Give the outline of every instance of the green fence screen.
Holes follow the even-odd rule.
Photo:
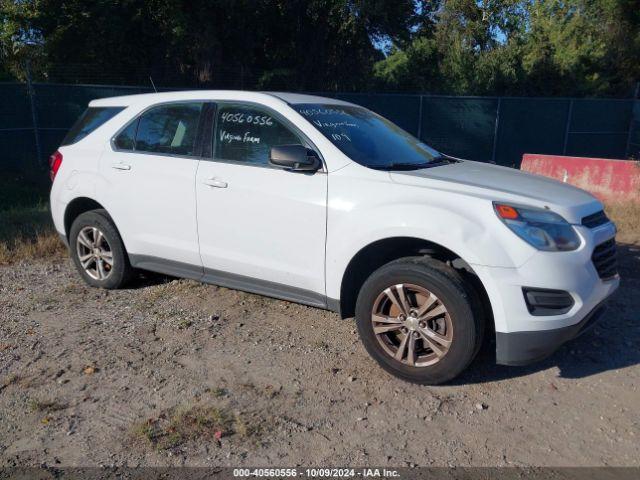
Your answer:
[[[28,91],[25,85],[5,84],[0,86],[0,153],[0,166],[13,170],[27,170],[36,166],[38,160],[35,145],[35,138]]]
[[[640,157],[640,100],[495,97],[467,97],[389,94],[330,93],[325,95],[362,105],[388,118],[436,149],[453,156],[509,166],[518,167],[524,153],[537,153],[614,158]],[[22,84],[0,84],[0,168],[23,171],[44,168],[48,156],[55,151],[66,132],[92,99],[149,92],[150,88],[110,86],[45,84],[35,83],[29,88]]]
[[[492,161],[494,144],[498,99],[492,98],[433,97],[422,97],[422,119],[420,137],[426,143],[443,152],[457,157],[483,161]]]
[[[570,101],[561,99],[535,98],[500,98],[499,123],[496,150],[496,163],[517,166],[524,153],[559,154],[563,153],[566,131],[566,125]]]

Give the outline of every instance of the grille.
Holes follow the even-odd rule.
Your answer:
[[[600,211],[582,218],[582,225],[587,227],[591,229],[609,222],[608,218],[603,210]]]
[[[613,277],[617,274],[616,246],[615,239],[611,239],[597,246],[596,247],[592,255],[592,261],[601,279],[607,279]]]

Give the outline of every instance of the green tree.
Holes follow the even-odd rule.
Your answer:
[[[473,94],[560,95],[628,95],[640,76],[640,11],[637,0],[444,0],[436,11],[434,26],[417,31],[409,43],[403,46],[397,45],[388,56],[373,67],[377,81],[384,89],[397,87],[437,92]]]
[[[27,2],[4,0],[0,0],[0,79],[16,78],[25,81],[25,64],[28,60],[38,70],[44,61],[42,39],[30,26],[34,18],[34,12],[31,4]]]
[[[349,89],[364,88],[374,63],[382,57],[372,42],[379,38],[392,38],[400,41],[408,37],[408,29],[415,15],[413,0],[289,0],[93,0],[1,0],[2,4],[0,41],[3,53],[25,45],[18,31],[37,39],[37,53],[45,60],[41,70],[44,78],[70,81],[84,75],[93,75],[131,83],[145,81],[148,75],[183,85],[198,82],[232,86],[253,85],[294,89]],[[14,55],[10,58],[18,67],[26,55]]]
[[[105,83],[147,83],[149,74],[160,84],[186,86],[196,84],[233,88],[254,87],[267,89],[428,91],[434,93],[532,95],[606,95],[629,96],[640,77],[640,8],[636,0],[191,0],[0,0],[0,77],[24,78],[24,63],[29,59],[37,78],[56,81],[101,81]]]

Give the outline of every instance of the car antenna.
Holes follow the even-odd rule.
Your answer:
[[[155,85],[151,76],[149,76],[149,79],[153,88],[155,93],[158,93],[157,89]]]

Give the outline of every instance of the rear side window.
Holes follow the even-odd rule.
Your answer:
[[[76,122],[64,138],[61,145],[63,146],[70,145],[79,141],[85,137],[124,109],[126,107],[89,107]]]
[[[118,135],[114,140],[114,143],[117,149],[122,150],[134,150],[135,146],[135,140],[139,119],[137,119],[131,123],[123,130]]]
[[[189,156],[194,155],[199,122],[203,103],[185,103],[177,104],[162,105],[151,109],[142,115],[138,122],[134,148],[135,151]],[[116,146],[120,142],[126,146],[130,141],[127,137],[132,135],[131,124],[116,139]]]

